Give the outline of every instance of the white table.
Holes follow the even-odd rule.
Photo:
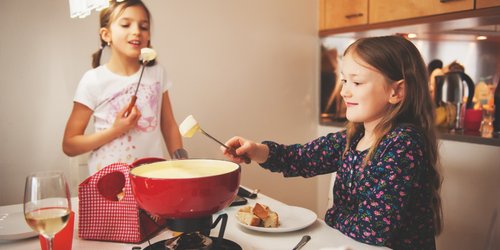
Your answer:
[[[303,235],[311,235],[311,240],[301,249],[306,250],[317,250],[321,249],[338,250],[348,247],[353,250],[376,249],[388,249],[381,247],[376,247],[358,242],[344,235],[339,231],[330,227],[322,219],[317,219],[313,224],[306,228],[297,231],[281,233],[271,233],[254,231],[242,227],[236,222],[235,215],[240,206],[226,208],[222,212],[228,214],[228,220],[224,237],[237,243],[245,250],[271,249],[276,250],[284,249],[290,250],[299,242]],[[77,237],[77,228],[78,222],[75,220],[75,230],[73,244],[73,249],[87,249],[94,250],[98,249],[121,250],[131,250],[133,246],[139,246],[144,247],[148,246],[148,242],[141,244],[133,244],[110,242],[84,240]],[[39,241],[37,237],[27,239],[12,241],[0,241],[0,249],[21,250],[40,249]],[[287,206],[288,205],[259,193],[256,199],[249,199],[249,206],[257,202],[268,205],[277,210]],[[13,205],[0,207],[0,213],[22,211],[22,204]],[[173,232],[165,230],[149,241],[152,243],[169,238],[170,238]],[[212,230],[211,235],[217,237],[220,223]],[[72,198],[73,210],[77,210],[77,198]],[[215,221],[216,215],[213,216]]]

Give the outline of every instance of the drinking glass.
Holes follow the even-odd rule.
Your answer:
[[[26,179],[24,199],[24,214],[28,225],[47,239],[47,249],[52,250],[53,239],[55,234],[65,227],[69,218],[71,210],[70,194],[67,182],[62,172],[38,172],[28,176]]]

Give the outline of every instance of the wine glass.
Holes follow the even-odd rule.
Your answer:
[[[27,176],[26,181],[24,199],[24,214],[28,225],[34,230],[41,234],[46,240],[48,250],[52,250],[53,241],[54,235],[65,227],[70,216],[71,208],[70,195],[67,182],[62,172],[38,172]]]

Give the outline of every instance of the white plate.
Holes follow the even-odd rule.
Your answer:
[[[38,235],[38,233],[32,230],[27,224],[25,220],[23,212],[14,212],[10,213],[0,213],[0,240],[15,240],[29,238],[34,237]]]
[[[237,219],[236,220],[239,225],[245,228],[252,230],[264,232],[275,233],[287,232],[299,230],[309,226],[315,222],[318,216],[312,211],[305,208],[293,206],[285,206],[287,207],[275,208],[277,209],[271,208],[271,209],[278,213],[280,225],[276,228],[267,228],[254,226],[250,226],[242,223]]]

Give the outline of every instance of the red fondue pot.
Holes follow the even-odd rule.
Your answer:
[[[232,162],[219,160],[193,159],[177,160],[155,162],[138,166],[131,169],[130,174],[131,185],[134,196],[140,207],[152,214],[163,218],[178,219],[184,219],[197,218],[209,216],[229,206],[237,194],[240,182],[241,167],[237,164]]]

